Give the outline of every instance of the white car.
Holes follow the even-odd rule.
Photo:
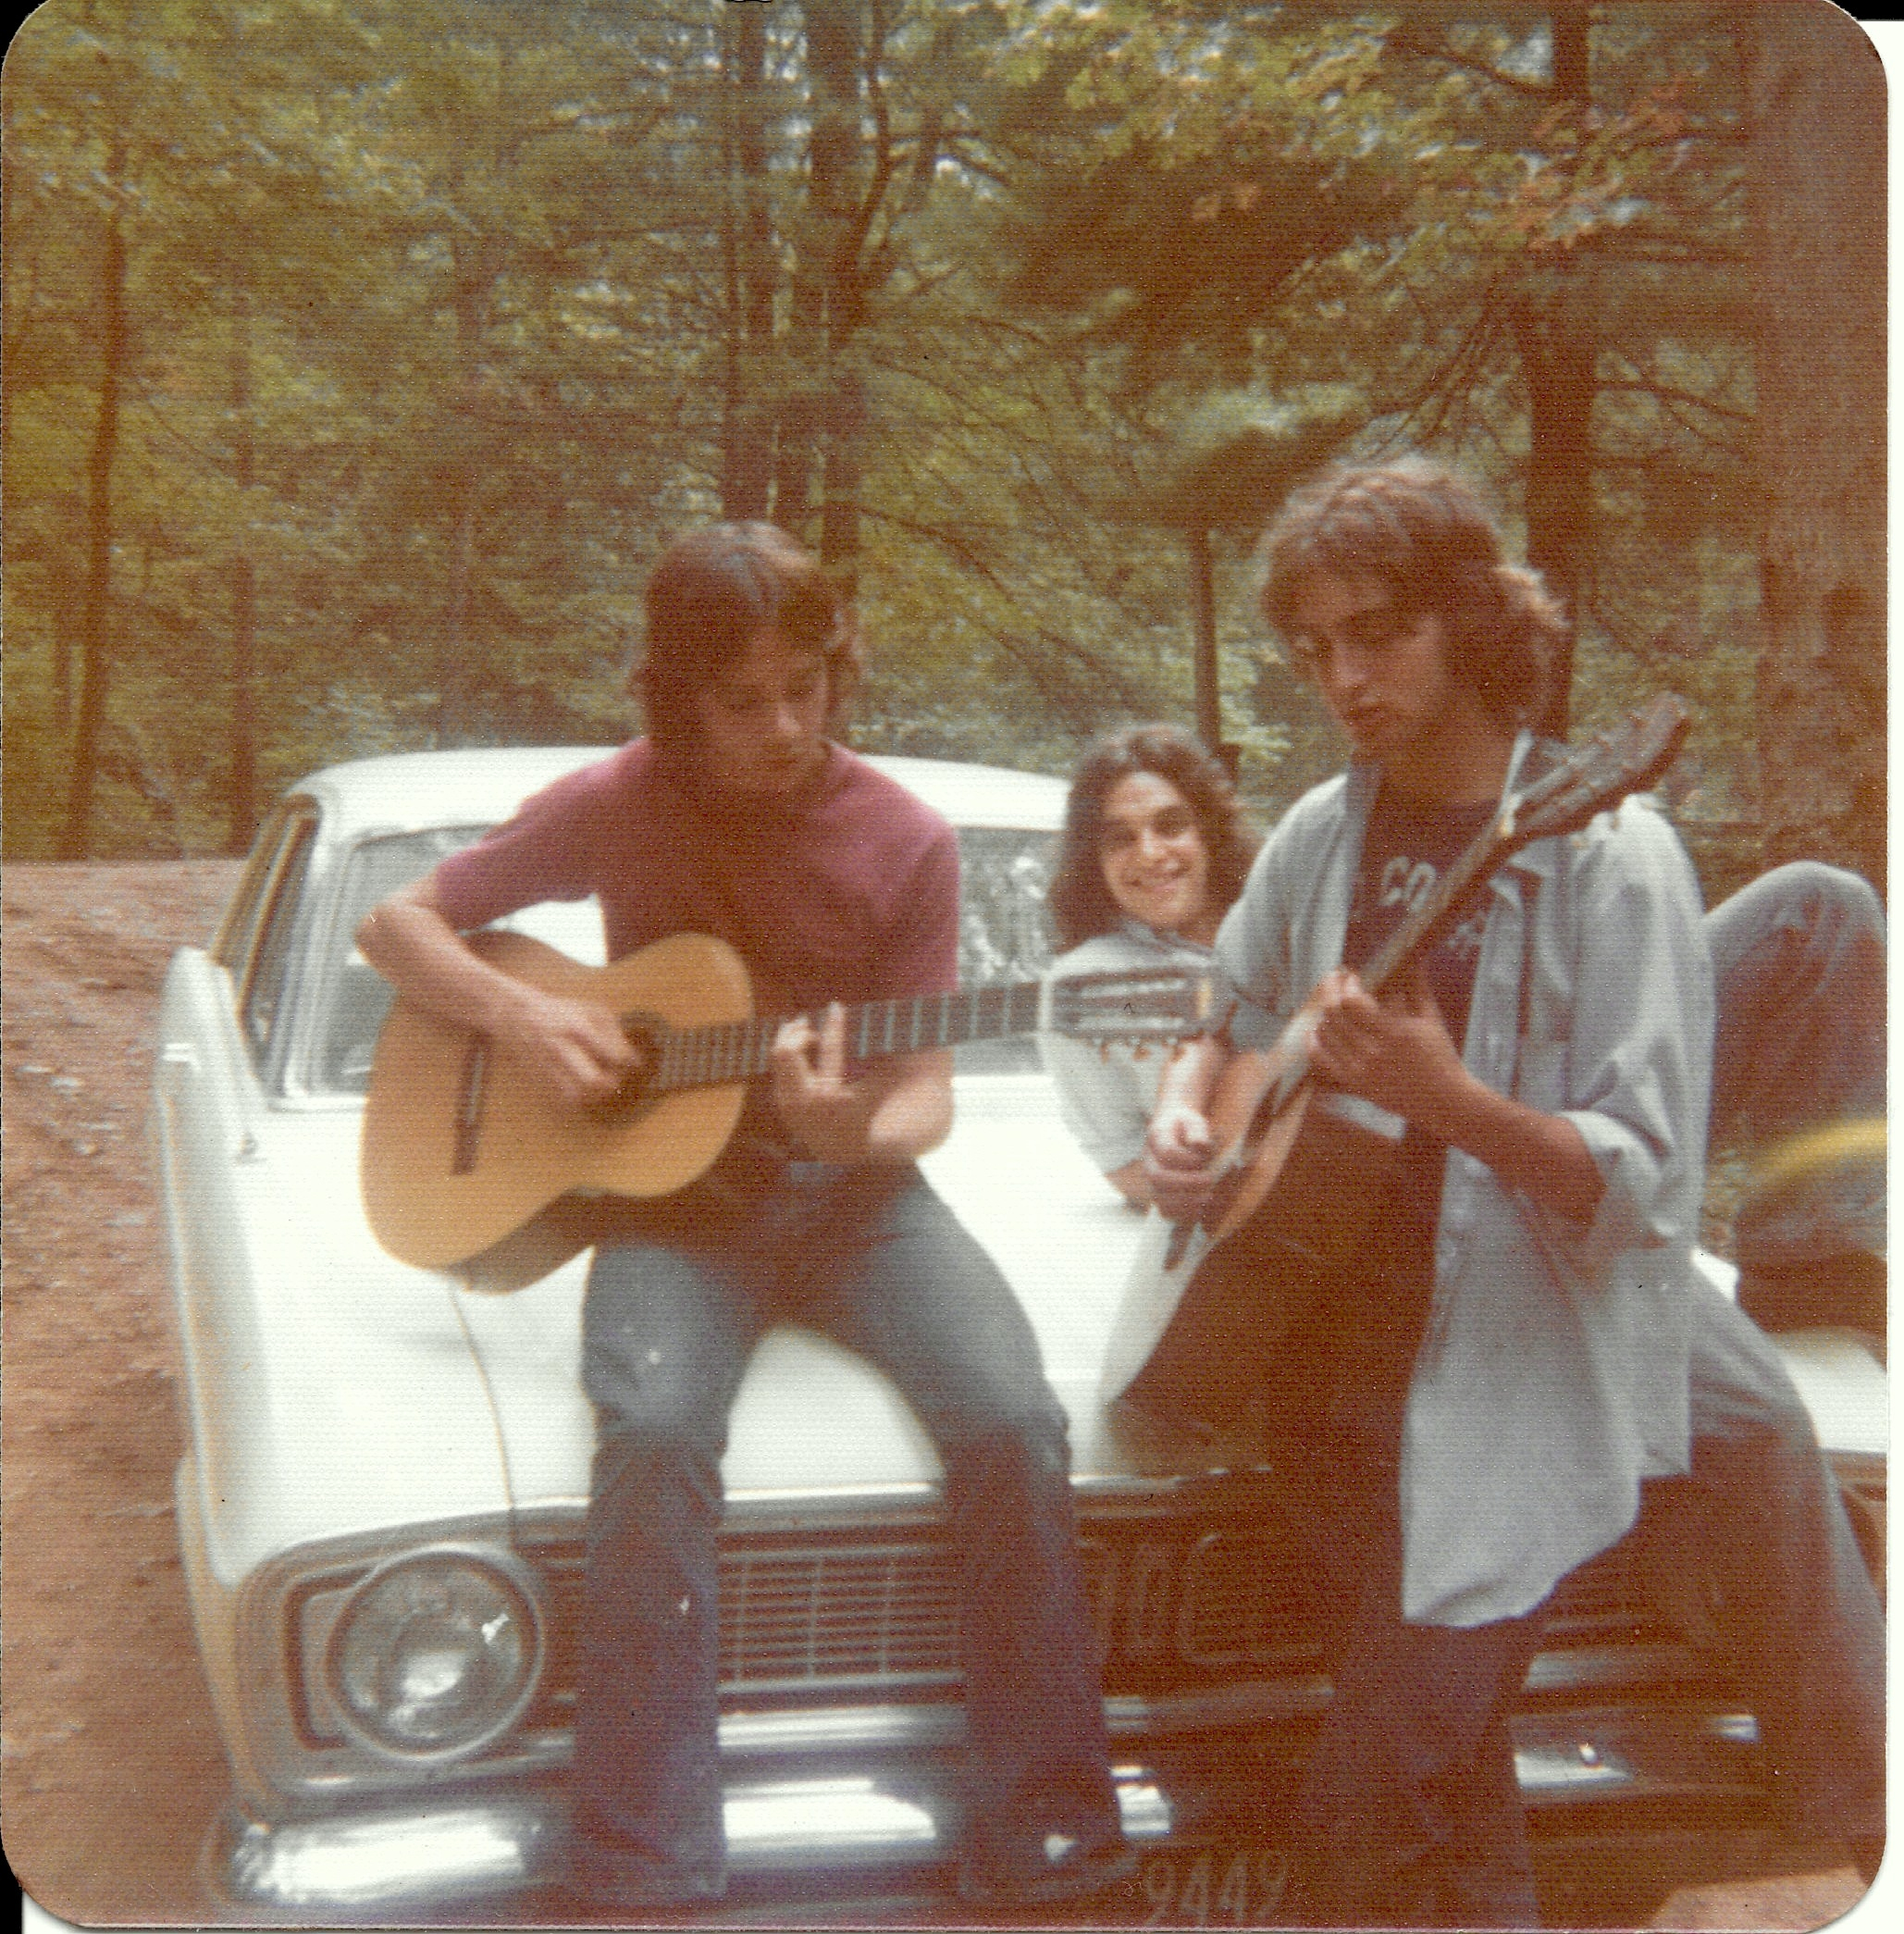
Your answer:
[[[233,1775],[233,1802],[206,1853],[213,1883],[233,1906],[311,1920],[404,1915],[561,1879],[577,1587],[593,1422],[577,1380],[583,1258],[514,1295],[484,1295],[391,1258],[370,1234],[360,1200],[358,1125],[388,989],[352,947],[353,927],[369,907],[595,750],[410,754],[330,768],[291,790],[268,818],[211,947],[177,954],[163,994],[155,1110],[183,1358],[189,1445],[177,1472],[177,1514],[200,1645]],[[1135,1920],[1230,1924],[1267,1916],[1280,1887],[1280,1798],[1326,1696],[1309,1578],[1283,1529],[1273,1471],[1170,1463],[1112,1432],[1096,1393],[1111,1319],[1141,1225],[1073,1147],[1028,1039],[959,1050],[956,1130],[925,1164],[932,1181],[1006,1271],[1031,1316],[1069,1420],[1084,1563],[1096,1610],[1119,1798],[1145,1865],[1123,1904]],[[953,1899],[962,1718],[955,1605],[931,1444],[878,1372],[811,1334],[786,1328],[764,1341],[740,1391],[724,1465],[721,1734],[734,1910],[829,1902],[903,1916]],[[1700,1629],[1674,1613],[1698,1596],[1618,1548],[1565,1587],[1515,1725],[1520,1770],[1543,1864],[1629,1834],[1656,1852],[1763,1829],[1765,1791],[1752,1723]],[[1027,978],[1049,960],[1043,900],[1065,793],[1056,779],[939,762],[877,761],[961,829],[968,981]],[[1845,1482],[1881,1502],[1887,1414],[1882,1370],[1849,1338],[1812,1334],[1788,1351]],[[581,958],[600,959],[600,918],[587,906],[537,908],[514,923]]]

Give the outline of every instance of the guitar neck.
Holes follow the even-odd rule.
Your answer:
[[[866,1060],[1029,1034],[1041,1027],[1046,989],[1042,982],[1030,981],[857,1004],[846,1010],[846,1047],[852,1060]],[[764,1072],[783,1018],[769,1018],[668,1030],[659,1041],[658,1061],[649,1087],[661,1090],[680,1090],[748,1080]],[[807,1017],[817,1028],[822,1016]]]

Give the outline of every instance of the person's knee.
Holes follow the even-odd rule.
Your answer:
[[[1859,874],[1821,862],[1799,861],[1774,869],[1764,878],[1788,895],[1815,921],[1835,923],[1852,930],[1882,936],[1885,928],[1882,902],[1872,885]]]
[[[1885,919],[1882,901],[1871,884],[1857,874],[1821,862],[1799,861],[1780,865],[1757,877],[1711,911],[1708,926],[1722,970],[1734,952],[1745,953],[1779,933],[1808,936],[1815,945],[1836,946],[1848,940],[1867,943],[1882,949],[1885,942]]]
[[[1770,1370],[1759,1363],[1735,1367],[1735,1375],[1695,1377],[1690,1393],[1690,1420],[1696,1470],[1700,1456],[1722,1446],[1742,1446],[1752,1460],[1806,1466],[1817,1463],[1822,1457],[1810,1410],[1784,1370],[1775,1361]]]

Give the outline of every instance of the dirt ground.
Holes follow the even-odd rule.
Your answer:
[[[4,1494],[4,1657],[0,1657],[0,1823],[10,1865],[40,1905],[68,1922],[143,1927],[204,1924],[216,1916],[195,1875],[199,1845],[225,1794],[225,1769],[194,1649],[176,1546],[170,1484],[179,1440],[163,1235],[145,1134],[154,1014],[166,961],[178,944],[204,942],[236,870],[230,862],[9,866],[4,875],[5,1299],[0,1494]],[[1681,1928],[1811,1928],[1841,1915],[1862,1892],[1848,1870],[1675,1895],[1656,1924]]]
[[[67,1920],[155,1925],[207,1919],[194,1874],[198,1844],[224,1792],[225,1768],[193,1647],[175,1537],[170,1481],[179,1443],[162,1230],[145,1136],[153,1016],[166,962],[178,944],[206,940],[236,869],[216,862],[6,867],[4,878],[5,1275],[1,1573],[5,1646],[0,1667],[0,1819],[10,1866],[40,1904]]]

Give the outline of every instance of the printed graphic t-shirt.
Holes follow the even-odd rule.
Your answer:
[[[1363,1265],[1331,1327],[1329,1413],[1332,1427],[1376,1448],[1386,1446],[1399,1432],[1414,1360],[1430,1301],[1446,1145],[1410,1125]],[[1366,966],[1403,923],[1425,903],[1495,809],[1489,803],[1455,806],[1412,798],[1383,786],[1371,811],[1351,902],[1343,959],[1351,967]],[[1457,1046],[1464,1037],[1485,915],[1484,905],[1459,920],[1422,958],[1419,968]]]

